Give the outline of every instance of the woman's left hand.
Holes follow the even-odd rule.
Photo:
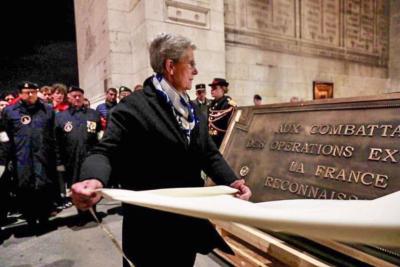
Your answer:
[[[251,198],[252,193],[249,187],[245,185],[245,183],[244,179],[240,179],[235,181],[229,186],[231,187],[239,190],[240,191],[235,194],[235,197],[245,200],[249,200],[250,196]]]

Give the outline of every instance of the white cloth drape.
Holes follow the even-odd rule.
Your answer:
[[[100,189],[103,196],[107,198],[145,207],[186,215],[202,218],[213,219],[241,223],[263,229],[290,233],[307,237],[358,243],[392,246],[400,247],[400,191],[374,200],[286,200],[257,203],[253,203],[234,198],[235,189],[225,186],[213,186],[215,187],[165,189],[144,191],[135,191],[115,189]]]

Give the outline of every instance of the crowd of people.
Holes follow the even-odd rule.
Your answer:
[[[0,98],[0,110],[1,114],[0,127],[0,170],[2,171],[0,181],[0,221],[0,225],[6,224],[10,221],[8,216],[13,212],[20,213],[32,229],[47,227],[49,217],[72,205],[68,193],[71,186],[79,177],[81,163],[94,145],[98,143],[102,132],[105,128],[109,109],[105,111],[100,109],[96,110],[90,108],[90,102],[84,95],[84,89],[74,86],[68,87],[61,83],[39,87],[36,83],[26,81],[18,85],[16,91],[3,92]],[[125,86],[120,86],[119,100],[133,92]],[[105,104],[117,102],[116,97],[110,98],[107,93]],[[109,88],[107,92],[117,92],[116,88]],[[84,214],[81,219],[85,219],[89,216]]]
[[[30,225],[45,224],[50,216],[55,214],[65,208],[72,206],[68,193],[72,184],[79,180],[81,165],[91,149],[98,143],[105,129],[110,113],[121,100],[135,91],[142,90],[144,86],[138,85],[132,90],[126,86],[120,86],[118,90],[112,87],[106,91],[104,103],[98,105],[96,109],[91,109],[89,100],[85,97],[83,89],[75,86],[68,87],[61,83],[57,83],[40,87],[32,82],[22,82],[15,91],[3,92],[0,98],[1,123],[0,128],[0,168],[3,172],[0,181],[0,199],[4,200],[0,206],[0,225],[8,223],[7,216],[14,211],[20,212]],[[192,105],[199,109],[207,121],[209,134],[217,146],[220,146],[236,105],[227,94],[229,84],[225,79],[215,78],[209,85],[211,89],[212,100],[206,98],[206,84],[196,84],[196,100],[190,101]],[[118,181],[111,180],[109,185],[119,187]]]

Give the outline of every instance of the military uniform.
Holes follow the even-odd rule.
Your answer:
[[[5,130],[10,140],[7,146],[7,157],[12,160],[13,170],[13,176],[16,180],[16,193],[18,202],[22,212],[29,223],[35,223],[37,218],[40,220],[48,218],[53,208],[53,202],[56,198],[58,193],[54,181],[56,176],[55,153],[54,122],[54,113],[51,107],[37,100],[34,104],[28,104],[22,100],[14,105],[5,108],[2,119]],[[25,83],[25,89],[34,89],[36,85],[34,86],[30,83]]]
[[[65,180],[69,186],[73,183],[76,182],[79,177],[81,164],[89,151],[94,145],[98,143],[98,134],[101,129],[100,114],[96,111],[90,108],[83,107],[79,108],[71,107],[67,110],[56,114],[56,138],[59,149],[58,161],[58,165],[65,165]]]
[[[198,107],[202,114],[204,114],[205,117],[208,117],[209,109],[211,102],[210,100],[206,98],[204,102],[202,102],[197,99],[191,102]]]
[[[196,98],[196,99],[192,101],[192,104],[198,107],[202,114],[204,114],[205,117],[208,118],[209,106],[210,108],[211,101],[205,97],[205,99],[203,102],[199,100],[199,97]],[[206,85],[204,84],[196,84],[195,88],[196,90],[196,95],[199,96],[199,94],[206,93]]]
[[[232,117],[237,105],[229,96],[225,96],[218,100],[213,100],[210,105],[208,122],[209,128],[209,133],[211,137],[217,146],[220,147]]]

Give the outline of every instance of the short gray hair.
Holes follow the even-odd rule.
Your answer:
[[[190,39],[182,36],[168,33],[161,33],[156,36],[153,40],[150,45],[149,51],[150,55],[150,62],[151,66],[155,73],[162,74],[164,70],[164,64],[167,59],[171,59],[175,62],[178,62],[188,48],[196,49],[196,46],[192,43]]]

